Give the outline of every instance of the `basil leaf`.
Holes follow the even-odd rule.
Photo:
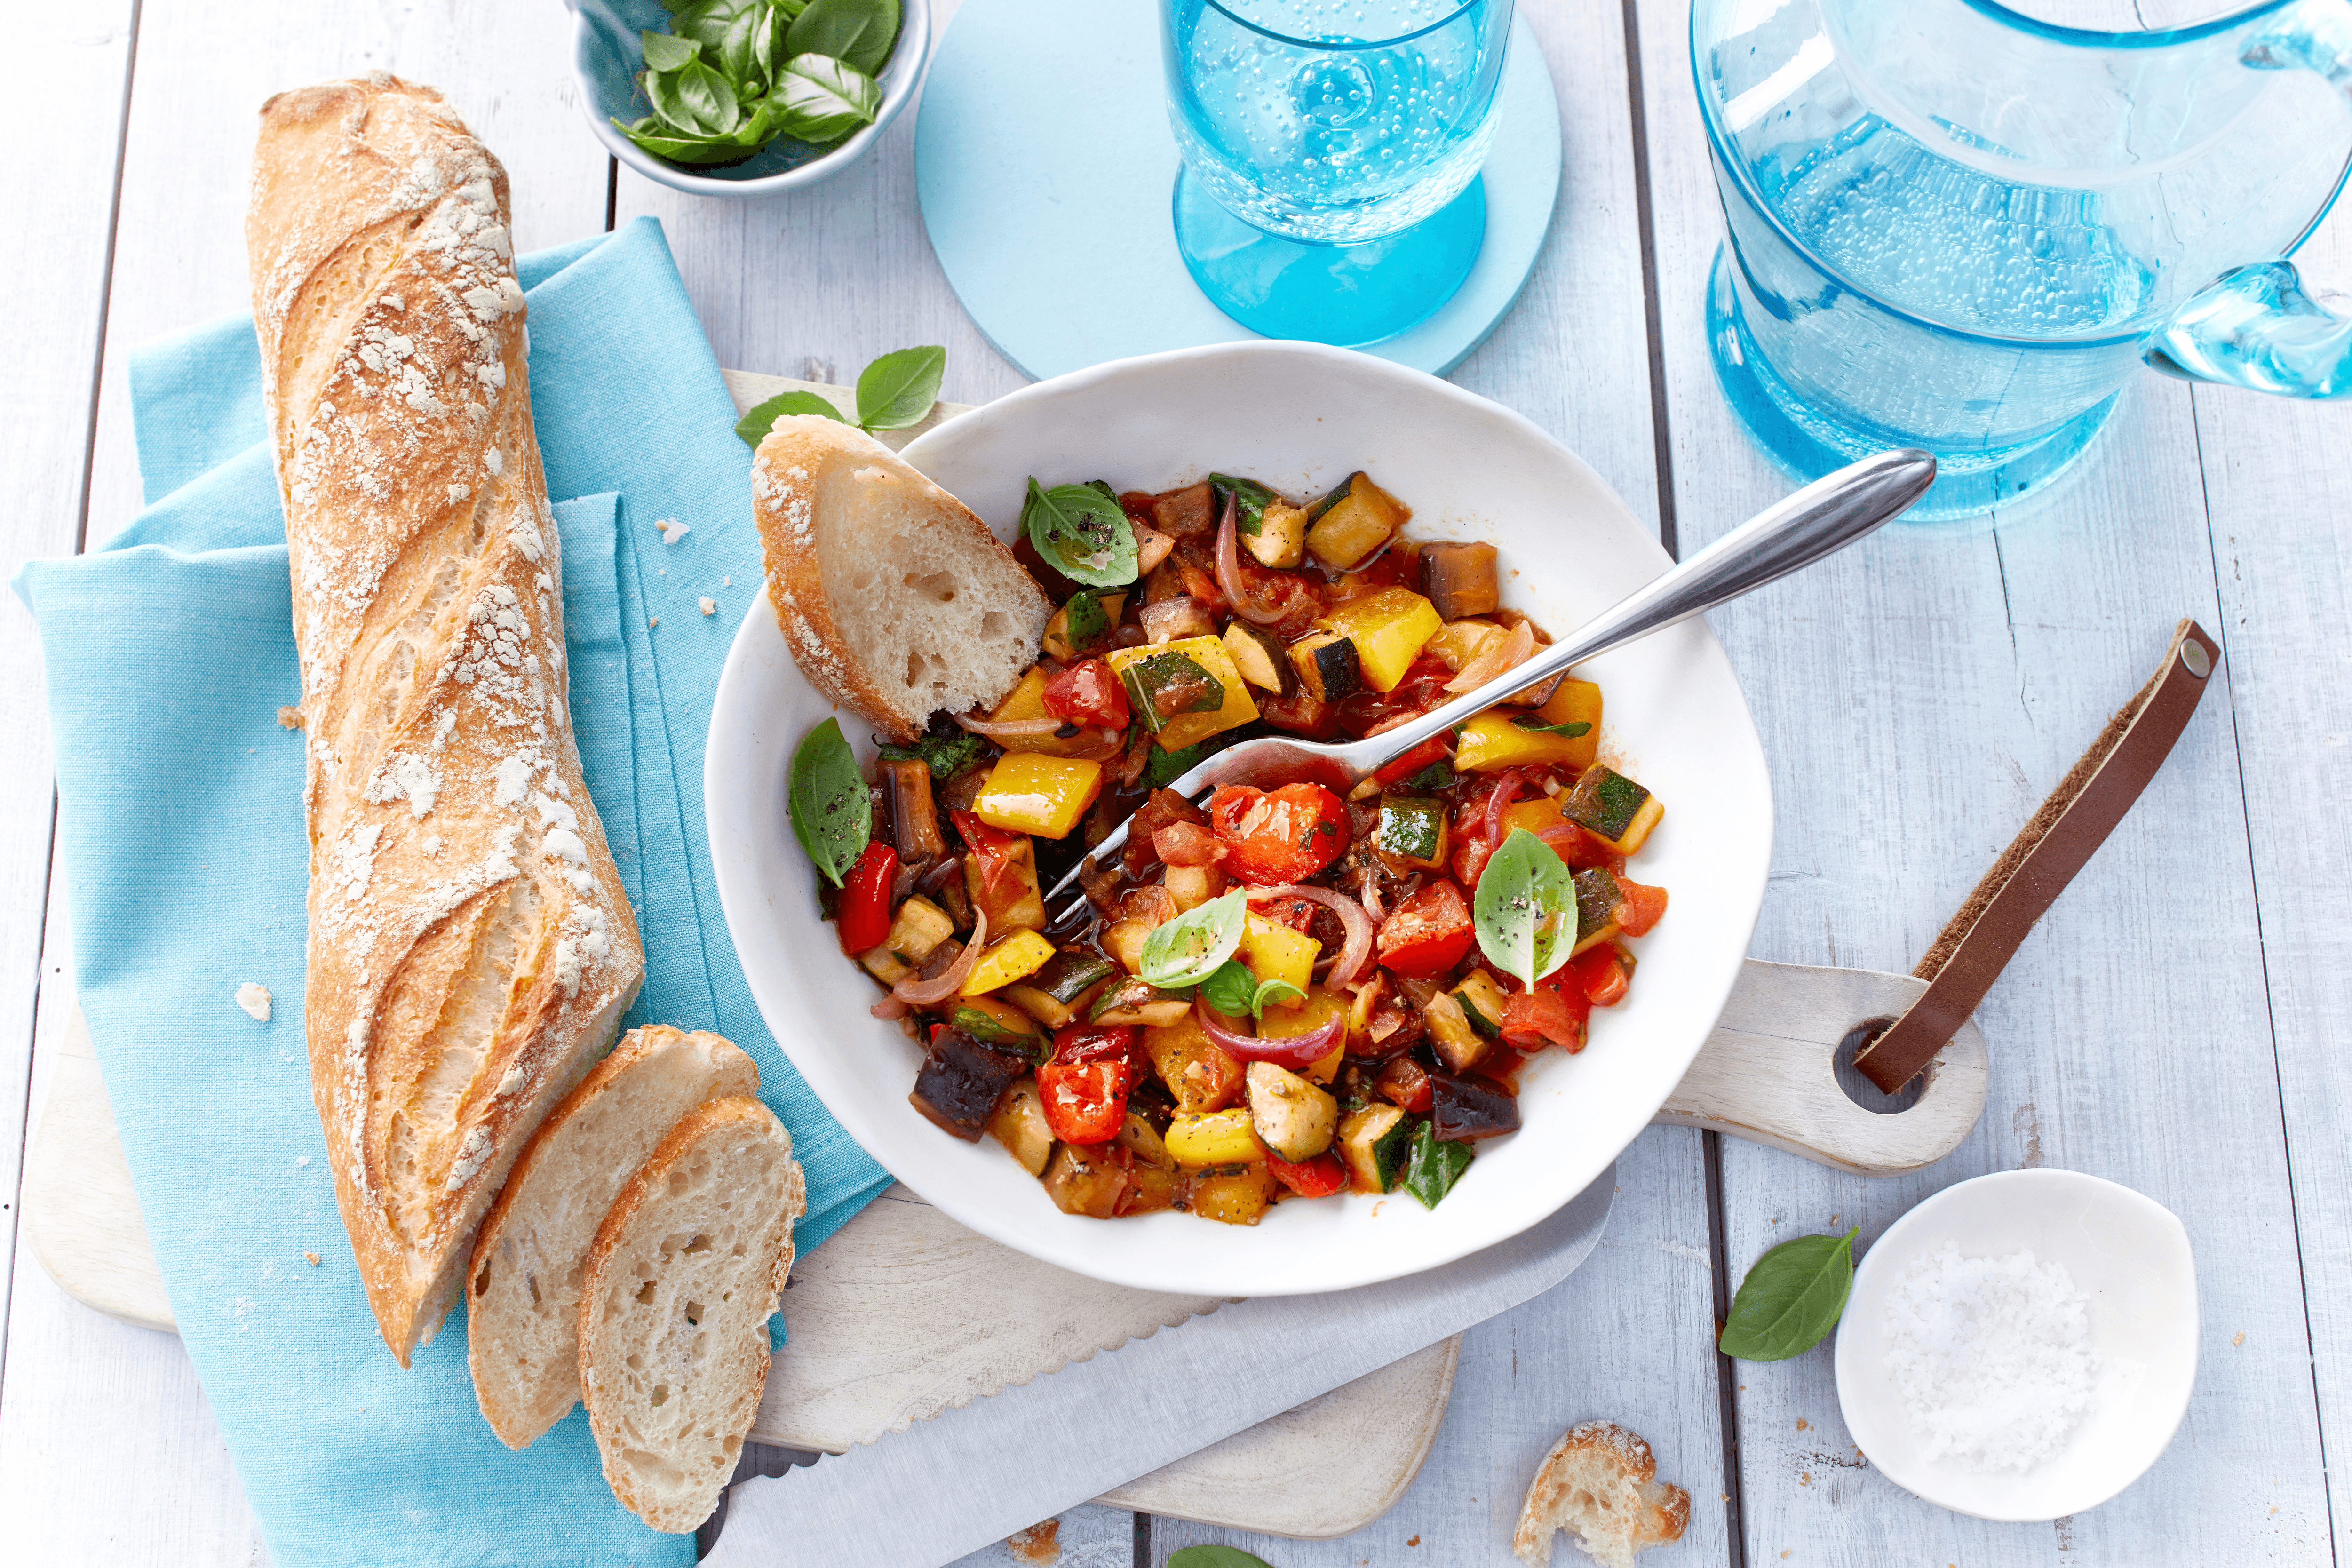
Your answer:
[[[781,394],[763,401],[746,413],[735,426],[736,434],[749,445],[756,448],[771,430],[775,420],[787,416],[816,415],[849,423],[830,401],[819,394],[802,388]]]
[[[677,68],[699,58],[699,47],[692,40],[670,34],[646,29],[641,31],[645,66],[648,70],[659,72]]]
[[[965,732],[950,737],[924,734],[911,747],[885,742],[878,748],[882,759],[895,761],[920,761],[926,764],[936,781],[946,782],[984,755],[988,743],[982,737]]]
[[[1251,999],[1251,1011],[1254,1016],[1261,1016],[1268,1005],[1297,1000],[1304,1000],[1306,993],[1291,983],[1276,978],[1259,983]]]
[[[1200,984],[1200,994],[1214,1010],[1229,1017],[1241,1017],[1255,1015],[1254,1001],[1257,983],[1252,970],[1237,960],[1228,960]]]
[[[1837,1324],[1848,1297],[1853,1275],[1852,1247],[1859,1226],[1840,1237],[1816,1235],[1794,1238],[1769,1249],[1750,1268],[1739,1287],[1717,1345],[1722,1353],[1739,1359],[1762,1362],[1790,1359],[1817,1345]]]
[[[789,780],[789,815],[793,832],[821,873],[837,888],[863,853],[871,837],[871,799],[853,752],[835,720],[829,718],[812,731],[795,752]]]
[[[672,70],[647,73],[645,84],[656,113],[674,129],[689,135],[723,136],[734,129],[741,117],[738,98],[725,77],[698,58]]]
[[[1208,740],[1169,752],[1154,745],[1147,760],[1142,780],[1148,788],[1165,787],[1215,750]]]
[[[898,0],[811,0],[791,24],[787,47],[792,57],[810,53],[838,58],[869,76],[877,74],[891,55],[901,24]]]
[[[719,68],[743,97],[757,97],[766,91],[767,81],[759,61],[759,40],[765,18],[761,7],[751,5],[737,15],[726,27],[719,50]]]
[[[1048,564],[1074,582],[1093,586],[1120,586],[1137,580],[1139,562],[1134,531],[1116,500],[1090,485],[1066,485],[1045,490],[1032,476],[1022,520],[1028,540]]]
[[[670,30],[675,34],[717,49],[722,46],[728,26],[735,17],[742,0],[695,0],[674,13]]]
[[[673,163],[696,166],[726,166],[744,162],[755,153],[757,147],[748,148],[731,137],[715,138],[678,133],[655,117],[649,115],[631,126],[615,120],[612,122],[636,144],[647,152]]]
[[[786,26],[806,10],[809,0],[778,0],[771,8],[780,16]],[[782,52],[783,47],[782,36],[779,35],[777,43],[779,61],[787,57]]]
[[[1549,847],[1527,829],[1515,826],[1482,870],[1474,897],[1475,929],[1479,947],[1490,963],[1531,985],[1559,966],[1572,950],[1575,939],[1573,883],[1568,868]]]
[[[943,346],[931,345],[901,350],[877,357],[860,374],[856,387],[858,424],[869,430],[907,428],[919,423],[930,412],[937,400],[942,378],[946,352]]]
[[[1547,725],[1537,713],[1524,712],[1516,716],[1512,721],[1515,726],[1524,731],[1551,734],[1571,739],[1580,738],[1588,733],[1591,727],[1588,721],[1573,721],[1554,725]]]
[[[1404,781],[1399,787],[1407,791],[1426,792],[1441,791],[1453,786],[1457,776],[1449,762],[1436,762],[1421,770]]]
[[[1202,1544],[1184,1548],[1171,1554],[1164,1568],[1272,1568],[1264,1560],[1238,1548],[1219,1544]]]
[[[1107,612],[1098,595],[1083,592],[1073,596],[1066,603],[1065,637],[1073,649],[1092,649],[1108,635],[1109,627]]]
[[[1468,1142],[1437,1140],[1433,1121],[1421,1121],[1412,1141],[1410,1155],[1399,1185],[1419,1200],[1425,1208],[1434,1209],[1465,1173],[1474,1159],[1474,1151]]]
[[[1238,889],[1223,896],[1208,901],[1153,930],[1145,941],[1139,974],[1142,980],[1162,990],[1199,984],[1213,974],[1237,951],[1245,925],[1245,893]]]
[[[1227,494],[1236,497],[1236,530],[1241,534],[1255,536],[1260,532],[1265,508],[1277,499],[1270,489],[1255,481],[1213,473],[1209,477],[1215,505],[1221,514]]]
[[[804,52],[788,60],[774,91],[783,101],[782,126],[785,133],[805,142],[823,143],[838,140],[876,118],[881,100],[880,88],[869,77],[835,58]]]

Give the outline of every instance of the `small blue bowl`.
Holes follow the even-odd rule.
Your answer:
[[[927,68],[931,38],[928,0],[901,0],[901,36],[878,80],[884,96],[877,120],[839,144],[825,148],[781,137],[747,162],[729,168],[691,171],[665,163],[640,149],[611,121],[635,122],[650,110],[635,79],[644,65],[641,29],[667,29],[669,15],[657,0],[565,0],[576,15],[574,55],[583,106],[593,132],[617,160],[660,184],[692,194],[738,198],[764,196],[822,183],[844,172],[868,153],[886,128],[917,94]]]

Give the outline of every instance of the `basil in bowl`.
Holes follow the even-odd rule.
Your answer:
[[[659,0],[568,0],[575,14],[574,65],[590,128],[614,157],[652,180],[691,194],[735,197],[763,196],[821,183],[856,163],[919,90],[930,48],[928,0],[681,0],[675,13]],[[855,69],[874,64],[884,47],[888,50],[872,81],[879,102],[858,103]],[[731,154],[722,139],[730,134],[764,144],[740,163],[718,163]],[[647,81],[646,33],[680,41],[656,43],[656,81]],[[706,44],[700,62],[680,68],[698,35]],[[855,61],[850,74],[831,68],[836,54]],[[677,158],[659,156],[639,141],[675,149]],[[870,123],[845,110],[843,100],[859,111],[871,107]],[[801,140],[793,129],[831,136],[824,142]]]

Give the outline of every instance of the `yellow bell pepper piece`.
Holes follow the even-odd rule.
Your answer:
[[[1168,1153],[1179,1165],[1194,1169],[1263,1161],[1265,1151],[1253,1130],[1250,1111],[1244,1106],[1214,1111],[1175,1114],[1163,1141]]]
[[[1192,1183],[1187,1204],[1197,1217],[1235,1225],[1255,1226],[1272,1205],[1279,1184],[1265,1160],[1256,1160],[1241,1170],[1202,1178]]]
[[[1041,969],[1055,955],[1054,944],[1035,931],[1022,930],[988,947],[980,954],[958,994],[966,997],[981,996],[1012,984]]]
[[[1051,719],[1043,700],[1047,679],[1042,669],[1033,664],[1013,690],[990,715],[992,723]],[[1099,743],[1097,734],[1091,730],[1067,740],[1051,734],[1016,735],[1002,739],[999,742],[1006,752],[1062,755]]]
[[[1328,1086],[1333,1081],[1344,1058],[1346,1043],[1343,1039],[1339,1044],[1336,1044],[1325,1057],[1305,1069],[1303,1076],[1318,1084]]]
[[[1596,760],[1603,713],[1602,693],[1598,684],[1571,678],[1562,681],[1551,697],[1537,710],[1545,724],[1557,725],[1581,722],[1591,726],[1583,737],[1569,743],[1579,749],[1577,754],[1565,759],[1570,766],[1582,770],[1591,767]]]
[[[1240,955],[1260,984],[1274,980],[1285,981],[1306,994],[1312,985],[1312,965],[1321,948],[1314,938],[1251,912],[1246,918]],[[1299,1005],[1294,1000],[1278,1005],[1286,1009]]]
[[[1404,507],[1360,471],[1350,476],[1346,493],[1326,509],[1307,531],[1306,547],[1325,563],[1343,572],[1355,567],[1390,542],[1411,515]]]
[[[1405,588],[1389,587],[1342,605],[1314,624],[1354,641],[1365,685],[1383,694],[1394,689],[1423,648],[1441,629],[1444,624],[1430,600]]]
[[[1254,721],[1260,713],[1230,653],[1219,637],[1204,635],[1159,645],[1114,649],[1107,659],[1124,682],[1130,667],[1159,655],[1172,653],[1185,656],[1223,686],[1223,705],[1215,710],[1180,713],[1168,717],[1155,737],[1158,746],[1168,752],[1180,751],[1213,735]],[[1133,683],[1129,683],[1131,702],[1135,697]]]
[[[1506,807],[1500,818],[1500,826],[1505,838],[1515,826],[1538,835],[1546,829],[1571,825],[1561,806],[1563,797],[1540,796],[1535,799],[1520,801]]]
[[[1515,722],[1515,713],[1491,710],[1475,717],[1464,729],[1457,743],[1454,765],[1460,772],[1498,771],[1508,767],[1563,763],[1579,766],[1578,757],[1590,757],[1586,744],[1591,734],[1571,740],[1537,729],[1523,728]]]
[[[1102,790],[1102,766],[1094,761],[1049,757],[1034,753],[1010,752],[999,759],[973,804],[974,814],[990,826],[1055,839],[1066,837]]]

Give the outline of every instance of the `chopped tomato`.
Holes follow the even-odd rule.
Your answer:
[[[1614,917],[1622,933],[1629,938],[1647,934],[1665,911],[1668,900],[1666,889],[1634,883],[1620,876],[1616,879],[1623,899],[1617,907]]]
[[[1353,833],[1345,804],[1329,790],[1310,783],[1294,783],[1269,793],[1246,785],[1222,786],[1211,800],[1210,814],[1213,831],[1230,847],[1223,869],[1245,884],[1267,886],[1301,881],[1323,869],[1348,849]]]
[[[1100,1144],[1117,1136],[1124,1121],[1131,1073],[1127,1061],[1100,1060],[1076,1064],[1048,1062],[1037,1069],[1036,1079],[1045,1120],[1055,1138],[1075,1144]]]
[[[1311,928],[1319,905],[1304,898],[1291,896],[1254,901],[1250,905],[1251,911],[1272,922],[1283,925],[1302,934],[1313,934]]]
[[[986,824],[970,810],[952,810],[950,816],[971,853],[980,863],[982,886],[994,892],[1011,878],[1020,875],[1021,867],[1017,853],[1028,836],[997,828]]]
[[[1572,995],[1558,985],[1543,984],[1507,996],[1500,1026],[1503,1040],[1512,1046],[1538,1049],[1547,1045],[1559,1045],[1573,1055],[1585,1045],[1590,1004],[1580,990]]]
[[[1316,739],[1328,739],[1339,733],[1339,708],[1314,694],[1302,682],[1288,697],[1269,693],[1258,693],[1255,696],[1262,717],[1272,726]]]
[[[1221,615],[1227,609],[1227,602],[1216,580],[1210,573],[1190,561],[1179,558],[1177,562],[1181,580],[1187,595],[1208,609],[1212,615]]]
[[[1460,885],[1475,888],[1493,851],[1493,842],[1482,837],[1465,836],[1456,837],[1451,861],[1451,868]]]
[[[1338,704],[1341,726],[1357,736],[1367,736],[1402,717],[1427,712],[1449,700],[1444,685],[1453,679],[1454,672],[1435,656],[1424,653],[1416,658],[1395,687],[1385,694],[1364,689],[1349,696]]]
[[[1120,1061],[1134,1065],[1141,1036],[1138,1026],[1126,1025],[1072,1025],[1064,1026],[1055,1034],[1052,1064],[1073,1066],[1103,1061]]]
[[[1451,969],[1467,952],[1475,935],[1472,913],[1457,886],[1443,877],[1423,885],[1402,901],[1380,926],[1377,942],[1380,964],[1398,974],[1432,977]]]
[[[892,921],[891,896],[898,868],[898,858],[894,847],[879,841],[870,841],[843,882],[837,904],[838,936],[845,952],[857,956],[881,945],[888,935]]]
[[[1337,1155],[1328,1152],[1299,1163],[1287,1162],[1269,1151],[1266,1157],[1269,1168],[1276,1177],[1300,1197],[1320,1198],[1341,1191],[1348,1184],[1347,1171]]]
[[[1047,681],[1042,697],[1047,714],[1072,723],[1124,731],[1132,717],[1127,692],[1119,678],[1102,658],[1085,658],[1072,665]]]
[[[1447,761],[1451,754],[1448,745],[1450,736],[1441,733],[1432,737],[1375,771],[1372,776],[1376,784],[1386,785],[1399,783],[1432,765]]]
[[[1558,854],[1565,864],[1573,869],[1612,867],[1621,861],[1609,846],[1576,824],[1563,823],[1541,829],[1537,836]]]
[[[1614,948],[1604,942],[1570,960],[1569,967],[1574,975],[1575,981],[1593,1005],[1611,1006],[1622,998],[1628,989],[1628,973]]]
[[[1474,1070],[1476,1074],[1500,1084],[1516,1096],[1518,1091],[1517,1075],[1527,1058],[1520,1050],[1506,1046],[1496,1047]]]
[[[1229,848],[1207,827],[1187,822],[1178,822],[1158,829],[1150,836],[1153,847],[1160,859],[1167,865],[1196,867],[1217,864],[1228,855]]]
[[[1432,1109],[1433,1094],[1429,1073],[1409,1057],[1399,1057],[1385,1064],[1375,1084],[1375,1089],[1381,1097],[1412,1113],[1427,1115]]]

